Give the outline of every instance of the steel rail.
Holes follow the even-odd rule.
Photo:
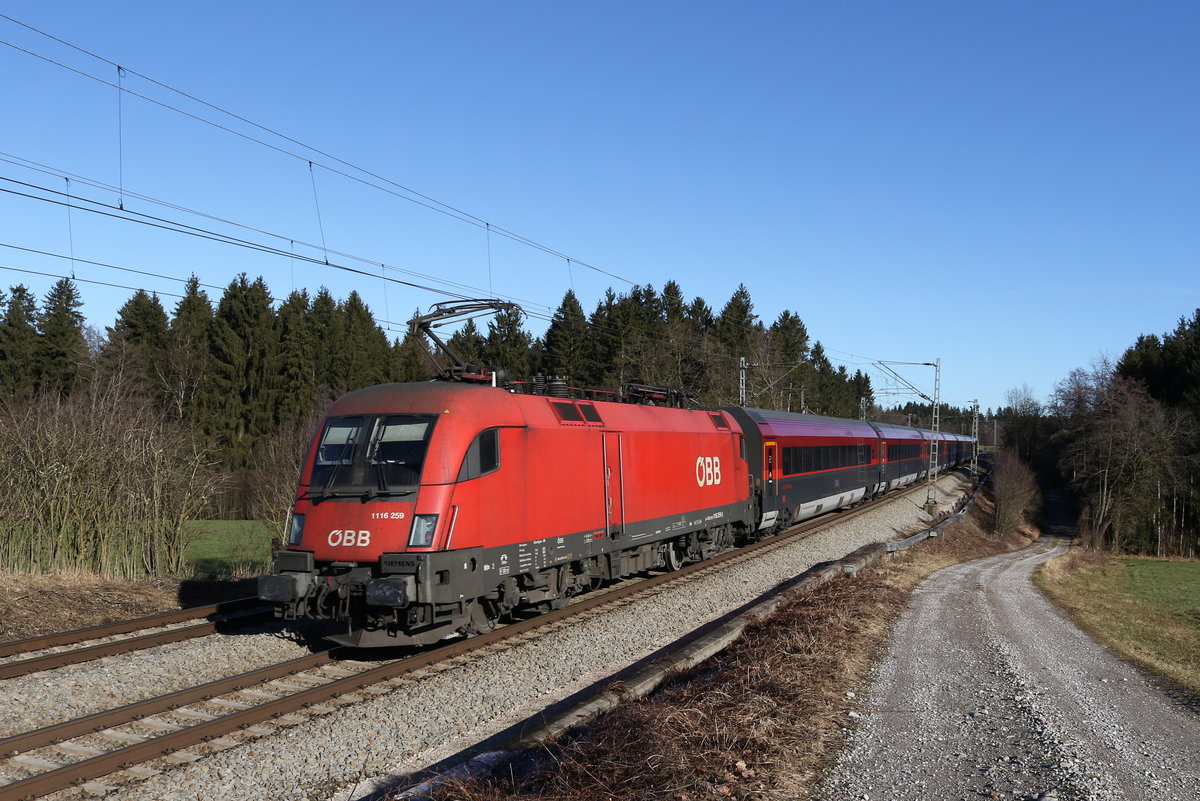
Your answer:
[[[248,622],[272,618],[273,610],[266,608],[239,612],[214,620],[189,626],[164,631],[26,659],[18,659],[0,664],[0,679],[6,679],[77,663],[89,661],[106,656],[134,651],[208,635],[224,629],[235,623],[243,625]]]
[[[854,518],[881,504],[906,497],[921,486],[831,515],[825,515],[796,525],[784,532],[700,562],[589,598],[582,599],[566,607],[507,625],[488,633],[461,640],[412,656],[404,658],[280,698],[150,739],[0,786],[0,801],[30,801],[76,784],[162,757],[186,748],[315,704],[512,639],[572,617],[649,591],[765,550],[778,548],[801,536]],[[166,696],[140,703],[164,703]],[[3,746],[23,734],[0,742]]]
[[[261,605],[261,601],[254,596],[160,613],[133,619],[83,628],[47,635],[0,643],[0,658],[63,645],[69,645],[85,641],[178,622],[238,611],[244,608]]]
[[[55,724],[21,734],[0,738],[0,755],[11,755],[50,745],[135,721],[152,715],[216,697],[334,662],[334,653],[343,649],[339,647],[307,655],[283,662],[148,699]]]

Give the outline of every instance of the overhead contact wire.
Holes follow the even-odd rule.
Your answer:
[[[111,60],[53,36],[0,12],[0,17],[105,63],[134,74],[153,84],[275,136],[398,189],[405,195],[324,164],[318,166],[347,178],[475,226],[489,228],[512,240],[550,255],[567,258],[565,253],[502,227],[491,225],[481,218],[424,194],[314,147],[135,71],[125,69]],[[300,160],[312,162],[309,158],[161,101],[112,83],[101,78],[1,39],[0,44],[114,88],[202,123]],[[581,266],[634,286],[633,281],[575,258]]]
[[[163,207],[234,227],[246,231],[289,242],[289,252],[294,251],[294,245],[299,245],[316,250],[320,245],[273,232],[143,194],[126,191],[126,195]],[[112,185],[0,151],[0,162],[8,163],[21,168],[57,177],[69,177],[92,188],[115,192],[119,189]],[[483,293],[481,288],[399,267],[394,265],[386,265],[386,269],[401,274],[413,276],[474,293]],[[374,266],[378,260],[334,249],[327,252],[336,256]],[[522,298],[505,295],[503,299],[548,309],[547,305]],[[54,191],[33,184],[29,184],[0,176],[0,179],[48,191]]]

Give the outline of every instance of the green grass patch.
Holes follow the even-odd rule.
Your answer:
[[[1200,622],[1200,562],[1140,559],[1122,559],[1118,561],[1126,573],[1123,584],[1134,597],[1152,607],[1185,620]]]
[[[260,574],[269,571],[272,551],[277,545],[279,527],[271,522],[248,520],[203,520],[190,522],[191,531],[184,557],[188,571],[194,578],[234,578]]]
[[[1044,564],[1035,575],[1035,580],[1053,601],[1063,607],[1081,627],[1125,657],[1200,694],[1200,562],[1126,557],[1109,558],[1073,552]]]

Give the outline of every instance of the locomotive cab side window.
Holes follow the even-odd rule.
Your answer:
[[[483,431],[474,439],[468,448],[458,475],[457,481],[467,481],[495,471],[500,467],[499,440],[499,429],[491,428]]]

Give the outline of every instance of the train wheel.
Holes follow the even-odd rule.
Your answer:
[[[563,608],[567,605],[571,584],[571,573],[569,565],[560,565],[557,570],[556,583],[556,591],[557,595],[549,600],[549,610],[555,610]]]
[[[673,543],[667,543],[664,547],[664,559],[668,571],[672,572],[679,571],[685,562],[684,558],[680,552],[680,549]]]
[[[472,635],[485,634],[494,630],[498,622],[499,614],[493,611],[495,607],[481,599],[477,599],[472,603],[467,628],[467,633]]]

